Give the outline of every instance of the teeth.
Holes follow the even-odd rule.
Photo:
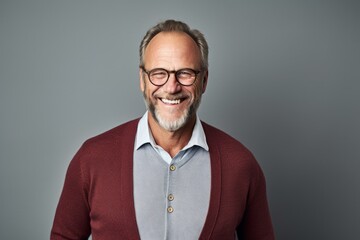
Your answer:
[[[180,99],[174,100],[173,100],[162,98],[162,101],[167,104],[179,104],[180,103]]]

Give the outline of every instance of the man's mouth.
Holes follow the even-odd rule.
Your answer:
[[[160,99],[163,103],[173,105],[180,104],[181,100],[182,99],[170,99],[162,98]]]

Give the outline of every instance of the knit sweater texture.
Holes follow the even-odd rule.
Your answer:
[[[67,239],[78,240],[88,239],[91,233],[93,240],[140,239],[136,221],[133,195],[133,161],[134,145],[137,126],[139,118],[126,123],[86,141],[73,158],[68,168],[62,193],[57,207],[50,238],[52,240],[63,240]],[[204,226],[198,239],[208,239],[231,240],[235,239],[234,233],[237,232],[239,240],[275,240],[267,201],[265,180],[262,170],[250,151],[235,139],[220,130],[202,122],[209,148],[211,165],[211,188],[209,208]]]

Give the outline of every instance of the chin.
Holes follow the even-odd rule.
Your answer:
[[[190,118],[189,110],[187,108],[178,118],[174,119],[169,119],[163,116],[162,115],[159,111],[155,109],[154,113],[153,111],[152,113],[155,119],[160,126],[166,130],[172,132],[179,130],[181,128],[186,125]]]
[[[147,107],[147,108],[152,116],[159,125],[159,126],[168,131],[173,132],[174,132],[180,129],[186,125],[190,120],[193,115],[195,115],[201,101],[201,98],[200,98],[192,104],[181,113],[179,117],[175,118],[171,118],[166,117],[162,114],[161,113],[158,108],[156,108],[154,104],[147,100],[146,95],[144,95],[144,100]]]

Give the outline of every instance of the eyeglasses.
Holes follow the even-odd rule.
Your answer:
[[[196,80],[197,76],[201,71],[196,70],[188,68],[181,69],[174,71],[169,71],[165,69],[161,68],[156,68],[148,71],[143,67],[141,67],[143,71],[147,74],[150,81],[153,85],[157,86],[161,86],[165,84],[168,80],[170,76],[171,73],[174,73],[176,79],[181,85],[185,86],[189,86],[193,84]]]

